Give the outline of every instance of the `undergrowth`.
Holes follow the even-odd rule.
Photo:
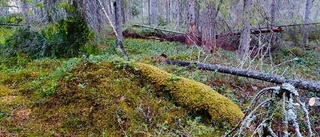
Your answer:
[[[122,60],[121,56],[114,47],[114,38],[107,38],[104,43],[104,54],[83,56],[82,58],[63,59],[45,58],[36,59],[29,58],[24,54],[17,53],[15,57],[7,57],[0,60],[0,133],[5,135],[38,136],[53,136],[57,135],[82,136],[96,135],[109,136],[177,136],[181,135],[190,136],[204,136],[211,135],[217,129],[205,123],[203,117],[191,113],[185,109],[178,106],[165,97],[160,97],[152,91],[152,84],[141,84],[135,74],[135,70],[128,71],[123,68],[123,64],[113,65],[101,62],[113,60]],[[166,54],[169,59],[219,64],[230,66],[237,66],[239,62],[235,53],[219,49],[215,54],[207,55],[200,47],[186,47],[180,43],[168,42],[161,42],[137,39],[125,39],[124,45],[133,60],[154,65],[177,76],[169,79],[174,81],[181,76],[210,85],[213,89],[226,96],[244,109],[256,91],[265,87],[270,84],[249,79],[213,72],[198,70],[192,67],[187,68],[167,65],[156,58],[162,54]],[[283,49],[274,53],[273,60],[277,68],[277,73],[287,77],[319,81],[319,76],[317,72],[319,68],[319,47],[312,50],[302,51],[293,49]],[[313,111],[312,123],[318,123],[317,113]],[[272,68],[266,63],[263,67],[267,73]],[[315,96],[314,92],[305,92],[308,97]],[[278,65],[289,60],[293,60],[282,65]]]
[[[184,108],[178,107],[175,104],[164,97],[158,97],[152,90],[151,85],[141,83],[141,78],[135,74],[136,70],[124,69],[123,64],[113,65],[101,62],[95,64],[92,56],[91,58],[92,62],[88,61],[75,58],[64,61],[62,60],[35,60],[30,62],[22,69],[12,68],[3,73],[0,83],[5,86],[0,86],[1,98],[0,96],[1,110],[0,127],[3,135],[42,136],[62,135],[73,136],[106,135],[111,136],[159,136],[198,135],[202,136],[216,134],[217,130],[209,125],[201,124],[201,117],[192,118]]]

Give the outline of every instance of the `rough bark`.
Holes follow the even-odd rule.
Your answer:
[[[121,0],[117,0],[114,2],[115,16],[115,22],[116,38],[116,43],[117,49],[118,47],[121,51],[123,55],[127,57],[127,60],[129,60],[128,54],[126,52],[123,45],[123,42],[122,27],[121,5]]]
[[[218,65],[199,63],[195,63],[183,61],[175,60],[165,60],[167,64],[173,65],[186,66],[194,66],[202,70],[216,71],[219,72],[229,74],[251,78],[261,80],[278,84],[286,83],[290,83],[296,87],[297,88],[308,90],[311,90],[316,92],[320,92],[320,83],[295,79],[292,79],[270,74],[247,70],[235,68],[233,67],[229,67]]]
[[[310,21],[310,17],[309,19],[310,14],[311,4],[311,0],[306,0],[305,12],[304,23],[305,24],[308,24]],[[303,41],[302,41],[304,46],[306,46],[308,44],[308,40],[309,28],[307,25],[304,26],[303,35]]]
[[[200,17],[196,17],[200,14],[196,12],[200,11],[195,8],[197,8],[196,4],[197,5],[195,0],[189,0],[188,3],[188,11],[187,15],[188,23],[188,33],[187,44],[190,45],[201,45],[200,41],[199,37],[200,39],[198,28],[197,19]]]
[[[208,51],[213,51],[215,50],[217,46],[216,31],[216,21],[215,21],[217,16],[217,12],[218,12],[216,7],[215,6],[213,2],[208,2],[207,5],[206,10],[204,13],[206,18],[203,19],[204,24],[202,25],[202,29],[203,28],[201,32],[202,34],[202,42],[201,42]]]
[[[101,34],[102,29],[103,25],[102,17],[101,15],[101,11],[98,7],[99,3],[98,1],[95,1],[94,7],[95,5],[94,9],[95,7],[95,14],[92,15],[95,16],[96,20],[95,29],[96,27],[96,34]]]
[[[243,27],[242,32],[240,38],[240,43],[239,50],[238,52],[241,57],[243,60],[247,57],[248,57],[250,44],[250,30],[251,14],[252,0],[244,0],[243,17]]]

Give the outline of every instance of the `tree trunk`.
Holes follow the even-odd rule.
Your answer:
[[[271,7],[271,12],[270,21],[270,25],[271,27],[275,26],[275,16],[276,4],[276,0],[272,0]]]
[[[177,0],[177,3],[178,7],[177,5],[178,10],[177,11],[177,18],[178,18],[177,22],[177,26],[178,30],[180,30],[182,25],[183,25],[184,20],[183,16],[184,6],[183,8],[184,4],[182,0]]]
[[[170,14],[171,2],[170,1],[172,0],[166,0],[166,24],[170,24],[171,22]]]
[[[108,13],[109,15],[113,15],[112,2],[112,0],[108,0],[108,5],[107,3],[108,7]]]
[[[144,10],[145,6],[144,8],[144,0],[141,0],[141,8],[142,6],[141,14],[141,18],[142,24],[145,24],[144,19],[144,14],[145,16]]]
[[[195,63],[183,61],[175,60],[165,60],[167,64],[173,65],[186,66],[191,66],[189,67],[195,66],[199,69],[204,70],[215,71],[223,73],[229,74],[251,78],[261,80],[278,84],[286,83],[290,83],[291,84],[297,88],[314,91],[320,93],[320,83],[318,82],[319,83],[314,82],[301,80],[291,79],[275,75],[267,74],[269,73],[264,73],[253,71],[235,68],[233,67],[229,67],[218,65],[199,63]]]
[[[29,10],[27,1],[25,0],[21,0],[21,2],[22,12],[25,18],[25,25],[28,26],[30,25],[30,19],[28,14]]]
[[[158,25],[158,12],[157,8],[158,8],[157,0],[149,0],[149,5],[150,3],[149,8],[149,23],[152,25]]]
[[[276,13],[276,8],[277,0],[272,0],[271,5],[270,20],[270,26],[268,26],[271,30],[274,29],[276,24],[275,23],[276,16],[275,11]],[[269,36],[270,41],[270,45],[269,43],[270,48],[276,47],[277,40],[278,40],[276,36],[278,35],[269,34],[271,35],[267,35],[268,38]]]
[[[250,39],[250,30],[251,14],[252,0],[244,0],[243,15],[242,13],[243,20],[242,18],[243,23],[243,27],[242,32],[240,38],[240,43],[238,52],[242,60],[245,60],[249,55]]]
[[[96,27],[97,31],[98,32],[96,33],[101,35],[102,27],[103,27],[103,23],[101,13],[101,9],[98,8],[99,2],[97,1],[95,1],[95,8],[94,6],[95,10],[95,14],[97,21]]]
[[[115,14],[115,21],[116,37],[116,44],[117,48],[121,50],[122,54],[127,57],[127,60],[129,60],[128,54],[126,52],[123,45],[123,41],[122,26],[121,5],[121,0],[115,0],[114,4]]]
[[[310,20],[309,15],[310,17],[311,2],[311,0],[306,0],[305,14],[304,21],[305,24],[309,24]],[[308,25],[306,25],[304,26],[303,35],[303,46],[307,46],[308,42],[309,29]]]
[[[59,15],[57,7],[59,2],[56,0],[44,0],[43,3],[44,3],[44,7],[46,11],[47,17],[47,21],[53,23],[57,23],[59,20]],[[74,3],[81,3],[77,1],[77,2]]]
[[[188,45],[196,45],[197,41],[196,43],[197,34],[198,32],[196,31],[198,26],[196,23],[195,14],[196,16],[195,4],[195,0],[188,0],[188,11],[187,15],[188,23],[188,36],[187,41]]]
[[[216,48],[216,14],[216,8],[213,2],[211,2],[207,4],[207,6],[205,14],[203,21],[204,23],[202,27],[203,28],[201,34],[202,32],[202,45],[204,45],[206,49],[207,50],[211,52],[215,50]]]
[[[121,8],[122,22],[122,24],[125,24],[126,22],[126,15],[125,12],[126,14],[125,9],[128,7],[125,7],[125,4],[122,4],[126,1],[122,0],[121,0],[121,4],[122,3],[120,8]]]

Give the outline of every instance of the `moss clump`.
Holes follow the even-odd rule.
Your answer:
[[[202,113],[208,113],[210,116],[212,121],[216,123],[227,122],[231,124],[236,124],[244,115],[240,108],[230,100],[217,92],[213,90],[208,86],[204,84],[180,77],[176,77],[172,75],[153,66],[141,63],[137,63],[136,66],[141,69],[142,75],[155,85],[157,89],[162,91],[164,90],[168,90],[176,103],[191,110]]]
[[[0,97],[6,96],[7,95],[12,92],[12,91],[4,86],[0,85]]]
[[[128,67],[115,66],[110,63],[105,62],[97,64],[84,61],[73,70],[68,77],[61,78],[56,89],[56,94],[51,95],[47,102],[37,103],[33,109],[31,114],[37,121],[30,121],[23,129],[32,134],[42,132],[44,136],[50,136],[52,132],[56,135],[77,136],[99,136],[103,135],[112,136],[168,136],[191,135],[201,136],[216,135],[222,135],[214,128],[191,120],[187,111],[183,108],[175,106],[175,104],[163,97],[157,97],[152,90],[153,85],[146,83],[141,83],[141,78],[137,71]],[[42,129],[39,131],[33,132],[36,129]]]
[[[200,112],[207,112],[217,123],[221,123],[225,120],[235,123],[237,116],[233,111],[239,111],[236,106],[220,95],[211,93],[211,88],[199,83],[169,74],[152,66],[140,63],[106,62],[95,63],[84,60],[74,67],[60,67],[55,70],[45,61],[37,65],[27,65],[25,71],[20,70],[6,75],[7,79],[2,80],[2,84],[14,89],[12,90],[0,85],[0,128],[4,131],[5,135],[34,136],[119,136],[222,136],[224,130],[204,123],[203,118],[196,115],[190,115],[190,112],[186,108]],[[45,96],[39,96],[40,90],[46,89],[48,83],[55,82],[57,85],[53,86],[55,93]],[[221,99],[220,104],[214,104],[209,100]],[[230,109],[225,109],[225,111],[218,111],[226,105],[231,105]],[[228,115],[235,115],[232,120]],[[233,110],[226,114],[234,106]],[[73,65],[62,65],[63,66],[75,66]],[[30,64],[37,64],[36,61]],[[59,61],[56,65],[61,65]],[[218,106],[216,110],[212,108]]]

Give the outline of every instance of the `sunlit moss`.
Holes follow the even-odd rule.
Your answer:
[[[174,136],[181,134],[186,134],[187,128],[192,128],[197,129],[201,127],[206,127],[206,132],[196,133],[202,135],[208,135],[213,134],[214,128],[201,124],[197,122],[193,123],[188,122],[190,119],[186,110],[180,107],[175,106],[172,102],[162,97],[157,97],[152,90],[153,85],[145,83],[141,83],[141,77],[135,72],[136,70],[128,67],[123,69],[121,65],[117,67],[109,63],[104,62],[97,64],[84,61],[73,70],[70,77],[65,77],[61,78],[56,89],[57,93],[53,95],[47,101],[37,105],[33,110],[33,116],[38,120],[28,123],[28,129],[33,129],[32,125],[37,126],[41,125],[41,131],[45,133],[54,132],[58,135],[73,135],[73,132],[83,136],[92,135],[99,135],[106,134],[109,136],[144,136],[149,135],[154,136],[159,132],[161,135]],[[182,133],[176,134],[178,131]]]
[[[6,87],[1,85],[0,86],[0,97],[2,97],[7,95],[11,93],[12,91]]]
[[[237,123],[244,115],[238,106],[230,100],[213,90],[208,86],[201,83],[180,77],[174,78],[177,80],[172,80],[173,75],[172,75],[153,66],[141,63],[137,63],[137,67],[141,68],[142,75],[156,85],[158,89],[163,90],[164,88],[168,88],[170,93],[178,104],[192,110],[205,113],[206,111],[210,115],[212,120],[218,122],[229,122],[233,124]]]

